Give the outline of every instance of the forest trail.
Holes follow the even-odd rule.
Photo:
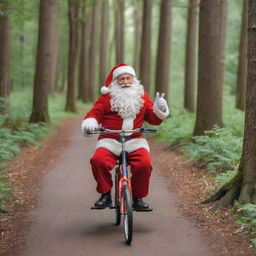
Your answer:
[[[95,187],[95,182],[92,176],[89,164],[89,160],[95,148],[96,137],[85,138],[81,135],[79,119],[74,120],[72,126],[73,131],[68,147],[48,173],[44,175],[39,195],[37,207],[30,212],[28,217],[31,225],[25,237],[26,246],[15,255],[22,256],[42,256],[49,255],[53,256],[88,255],[131,255],[194,256],[219,256],[205,242],[203,237],[196,227],[178,212],[176,206],[177,200],[176,195],[168,191],[166,178],[162,177],[155,168],[152,175],[150,193],[146,200],[155,210],[150,213],[134,213],[134,234],[132,246],[127,246],[123,241],[122,227],[114,225],[114,214],[113,210],[94,211],[89,209],[98,197]]]

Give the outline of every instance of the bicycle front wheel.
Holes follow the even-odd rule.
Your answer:
[[[131,194],[127,185],[124,185],[122,189],[122,196],[123,212],[123,216],[124,232],[125,240],[128,245],[130,245],[132,241],[133,229],[133,208]]]
[[[121,219],[120,205],[118,201],[118,172],[116,172],[115,177],[115,225],[120,225]]]

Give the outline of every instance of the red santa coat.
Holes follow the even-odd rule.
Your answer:
[[[131,117],[122,118],[118,113],[111,110],[111,105],[110,103],[111,97],[109,94],[105,95],[101,95],[95,103],[90,111],[85,115],[84,119],[90,118],[94,118],[100,124],[105,128],[110,129],[134,129],[142,127],[144,120],[150,124],[154,125],[158,125],[169,115],[169,111],[163,112],[158,109],[147,93],[142,96],[144,103],[140,111],[135,118]],[[121,144],[122,143],[118,142],[119,134],[104,134],[99,136],[96,148],[102,147],[106,148],[116,155],[119,155],[121,151]],[[134,133],[131,135],[131,139],[126,142],[125,149],[128,153],[136,150],[140,148],[146,148],[149,152],[149,147],[147,142],[140,133]]]
[[[158,125],[170,114],[168,109],[164,112],[160,111],[146,93],[142,97],[144,103],[139,112],[135,118],[131,116],[126,118],[119,116],[117,112],[112,111],[110,102],[111,98],[110,94],[100,96],[90,111],[86,115],[84,119],[91,118],[96,119],[99,124],[108,129],[134,129],[142,127],[144,121],[145,121],[153,125]],[[125,143],[125,149],[128,153],[128,163],[131,167],[132,178],[131,176],[132,192],[133,196],[144,197],[148,194],[149,181],[152,169],[152,166],[149,153],[149,147],[147,142],[140,133],[133,133],[130,140]],[[99,136],[96,151],[90,162],[92,167],[93,174],[97,182],[97,191],[100,193],[106,193],[111,190],[113,183],[110,172],[115,165],[121,150],[121,143],[117,140],[120,135],[118,134],[105,134]]]

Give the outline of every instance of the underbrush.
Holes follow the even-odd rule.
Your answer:
[[[170,118],[168,119],[160,126],[158,134],[158,139],[169,146],[178,145],[180,150],[189,158],[193,161],[205,166],[211,175],[215,177],[215,186],[217,190],[236,175],[238,166],[240,160],[242,149],[244,126],[244,112],[234,109],[234,97],[230,96],[224,96],[224,109],[223,114],[224,128],[220,128],[216,126],[211,130],[206,132],[201,136],[193,136],[194,123],[195,117],[184,110],[176,113]],[[256,204],[252,204],[240,205],[236,202],[234,207],[235,223],[241,226],[237,231],[247,233],[253,245],[256,246]]]
[[[5,209],[3,201],[9,196],[10,189],[6,181],[5,171],[9,161],[13,160],[20,151],[21,146],[32,145],[40,146],[40,141],[50,133],[54,132],[59,120],[64,118],[77,116],[78,114],[64,112],[65,101],[65,97],[61,95],[53,95],[49,97],[49,113],[51,121],[49,124],[41,123],[28,123],[29,117],[31,112],[32,100],[31,90],[26,89],[22,91],[15,92],[10,95],[8,112],[4,114],[0,115],[0,191],[0,211],[4,212]],[[79,102],[79,107],[85,106]]]

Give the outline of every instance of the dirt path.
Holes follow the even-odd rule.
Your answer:
[[[113,225],[113,214],[112,210],[92,211],[90,207],[98,196],[95,190],[95,184],[89,168],[89,159],[94,150],[95,138],[83,139],[80,133],[79,122],[74,128],[70,144],[66,151],[62,154],[58,162],[52,170],[44,176],[40,193],[38,205],[29,215],[31,226],[26,238],[26,245],[23,251],[19,251],[18,256],[41,256],[49,255],[53,256],[78,255],[172,255],[206,256],[219,255],[208,248],[196,228],[176,211],[176,197],[168,191],[165,178],[159,176],[156,169],[153,175],[151,185],[151,193],[148,200],[154,208],[153,213],[135,213],[134,220],[134,242],[130,248],[123,243],[122,229]]]
[[[79,127],[80,119],[67,120],[57,134],[44,141],[44,147],[27,149],[17,159],[12,167],[11,175],[13,184],[16,189],[16,197],[24,203],[20,205],[15,205],[7,216],[0,216],[1,241],[0,254],[7,256],[34,256],[49,255],[53,256],[86,255],[138,255],[209,256],[238,255],[245,256],[254,255],[255,251],[241,234],[237,233],[232,221],[227,213],[214,215],[195,203],[205,195],[207,185],[202,177],[203,172],[190,166],[174,152],[167,151],[162,144],[151,141],[153,162],[155,167],[151,181],[150,195],[147,200],[155,210],[151,213],[134,213],[134,241],[131,247],[126,246],[123,241],[122,227],[113,226],[114,215],[112,210],[96,211],[89,210],[98,196],[95,190],[95,184],[90,169],[89,160],[94,150],[96,138],[83,138]],[[24,215],[31,207],[28,216],[24,219]],[[38,179],[41,184],[37,193],[38,183]],[[40,181],[41,173],[45,173]],[[38,202],[34,208],[36,197]],[[55,164],[49,168],[51,162]]]

